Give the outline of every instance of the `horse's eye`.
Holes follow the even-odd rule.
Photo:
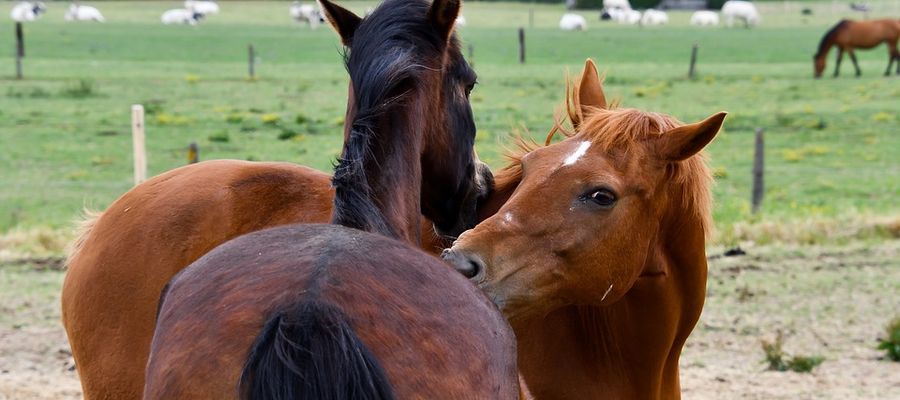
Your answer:
[[[601,207],[606,208],[610,208],[616,203],[617,199],[615,194],[611,191],[607,189],[595,189],[588,192],[581,197],[585,201],[589,201]]]
[[[467,98],[474,89],[475,85],[473,82],[472,84],[468,84],[465,89],[466,97],[467,95]]]

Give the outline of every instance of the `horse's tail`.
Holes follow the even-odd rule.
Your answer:
[[[239,385],[240,397],[245,400],[256,399],[286,400],[291,399],[344,399],[385,400],[394,398],[392,389],[384,371],[374,356],[354,332],[345,314],[335,307],[319,302],[312,301],[298,304],[269,318],[252,347],[243,369]]]
[[[817,53],[815,54],[814,58],[818,58],[825,55],[827,51],[834,36],[847,25],[850,21],[846,19],[843,19],[831,28],[822,38],[818,47]]]
[[[68,246],[67,256],[65,265],[69,266],[73,260],[77,257],[90,237],[96,224],[103,214],[101,211],[94,211],[87,208],[83,209],[84,218],[78,222],[76,237],[74,241]]]

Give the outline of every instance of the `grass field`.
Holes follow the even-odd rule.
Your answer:
[[[741,224],[817,220],[842,221],[897,216],[900,206],[900,77],[882,78],[887,56],[884,47],[858,53],[864,77],[853,79],[848,61],[841,79],[812,80],[811,56],[822,34],[840,18],[853,16],[848,12],[833,13],[830,3],[801,3],[813,7],[814,16],[800,16],[799,5],[762,4],[763,24],[757,30],[688,27],[688,13],[672,13],[670,26],[647,28],[600,23],[595,12],[585,12],[591,28],[584,32],[562,32],[554,27],[563,11],[561,6],[534,5],[534,28],[527,28],[527,65],[517,64],[516,27],[528,25],[529,4],[469,3],[464,7],[468,25],[459,32],[465,46],[474,46],[474,62],[480,83],[471,97],[479,130],[478,151],[494,168],[504,165],[502,153],[512,131],[542,137],[552,124],[554,111],[562,101],[565,71],[578,73],[585,58],[592,56],[607,73],[606,92],[626,106],[664,112],[686,121],[694,121],[720,110],[731,111],[724,130],[708,150],[717,177],[715,217],[722,241],[737,241]],[[14,81],[12,51],[2,52],[0,78],[0,233],[47,227],[54,229],[67,227],[85,205],[102,209],[131,186],[130,104],[143,103],[147,108],[149,167],[151,176],[186,163],[186,145],[198,142],[202,159],[223,158],[293,161],[327,171],[340,148],[347,82],[336,35],[326,26],[314,31],[289,21],[286,2],[223,2],[222,12],[197,27],[160,25],[159,15],[176,2],[118,2],[100,4],[107,24],[75,24],[62,22],[63,4],[50,3],[50,12],[37,22],[26,24],[25,81]],[[766,199],[760,214],[752,217],[749,210],[753,132],[758,126],[766,129]],[[247,45],[252,43],[258,49],[258,80],[246,79]],[[698,80],[685,79],[691,44],[699,44]],[[11,24],[5,18],[0,25],[0,49],[13,49]],[[887,1],[872,16],[900,11]],[[360,12],[374,3],[348,2],[350,8]]]

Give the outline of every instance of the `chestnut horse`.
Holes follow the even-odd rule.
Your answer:
[[[829,30],[821,40],[817,52],[814,56],[814,62],[815,78],[820,78],[826,66],[826,57],[832,46],[837,46],[838,50],[835,68],[834,77],[838,77],[840,65],[844,52],[848,53],[854,66],[857,76],[862,75],[853,49],[870,49],[882,43],[886,43],[889,57],[889,62],[884,74],[886,76],[890,75],[892,64],[897,61],[896,74],[900,74],[900,51],[898,51],[898,40],[900,40],[900,19],[888,19],[856,21],[844,19]]]
[[[428,137],[438,100],[443,96],[445,61],[458,55],[458,44],[451,33],[461,4],[457,1],[387,0],[363,20],[326,0],[320,0],[328,18],[351,48],[347,62],[355,96],[350,119],[351,129],[332,180],[336,189],[332,221],[341,225],[290,225],[247,234],[221,245],[176,275],[163,293],[146,374],[144,399],[201,398],[295,399],[485,398],[510,399],[518,395],[514,336],[502,315],[476,287],[441,261],[396,239],[406,239],[404,232],[417,231],[421,185],[456,185],[456,181],[422,182],[425,166],[432,167],[431,173],[465,171],[470,181],[474,174],[473,136]],[[422,156],[430,140],[456,143],[445,156],[450,162],[426,161]],[[459,210],[469,187],[462,187],[442,205],[448,210]]]
[[[161,289],[176,273],[218,245],[243,234],[271,227],[295,223],[324,223],[329,221],[335,194],[328,174],[292,164],[219,160],[195,164],[166,172],[135,187],[113,203],[106,211],[87,220],[70,256],[62,293],[62,318],[72,349],[86,399],[139,399],[143,390],[145,370]],[[459,52],[454,42],[447,48],[441,93],[430,100],[431,108],[420,112],[426,141],[416,162],[422,162],[421,181],[434,183],[421,187],[423,203],[421,213],[435,220],[438,228],[450,235],[457,235],[462,229],[474,226],[473,199],[484,196],[492,184],[489,170],[482,164],[470,164],[475,126],[467,96],[475,81],[474,74]],[[365,92],[377,89],[375,77],[355,76],[351,90],[362,101],[387,94]],[[423,221],[422,248],[435,253],[442,248],[428,221]],[[418,208],[397,203],[392,220],[407,218],[413,221],[421,220]],[[419,230],[394,221],[411,243],[415,242]],[[384,191],[394,177],[386,175],[383,183],[376,182],[372,190]],[[351,116],[357,110],[349,103],[345,138],[349,136]],[[413,173],[408,166],[386,172]],[[474,167],[477,186],[469,185]],[[379,54],[368,54],[374,59],[384,60]],[[441,139],[449,135],[456,136],[458,140]],[[359,23],[349,16],[346,24]],[[462,206],[456,199],[466,196]],[[357,61],[366,53],[358,53]]]
[[[497,213],[463,234],[443,256],[489,295],[509,320],[518,340],[518,368],[535,399],[676,399],[680,397],[678,362],[682,347],[700,315],[705,295],[707,268],[704,239],[710,228],[710,175],[700,151],[716,136],[726,113],[719,113],[695,124],[683,125],[669,116],[630,109],[608,109],[594,64],[588,59],[580,84],[570,97],[569,115],[576,131],[561,142],[536,149],[520,156],[516,164],[496,174],[496,191],[510,196]]]

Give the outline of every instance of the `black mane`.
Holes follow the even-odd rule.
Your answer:
[[[355,32],[345,56],[345,65],[350,75],[354,98],[355,113],[341,157],[336,164],[332,181],[336,191],[332,222],[345,226],[383,234],[392,237],[398,236],[375,203],[366,173],[366,167],[373,165],[375,159],[373,151],[378,135],[388,133],[376,132],[378,119],[395,106],[402,103],[419,80],[422,72],[429,67],[425,62],[423,55],[441,56],[445,39],[431,26],[428,15],[431,4],[423,0],[386,0],[370,15],[363,20]]]
[[[817,58],[823,55],[827,50],[827,45],[830,39],[840,31],[849,21],[849,20],[844,19],[831,28],[823,37],[820,42],[817,53],[815,54],[814,58]]]

